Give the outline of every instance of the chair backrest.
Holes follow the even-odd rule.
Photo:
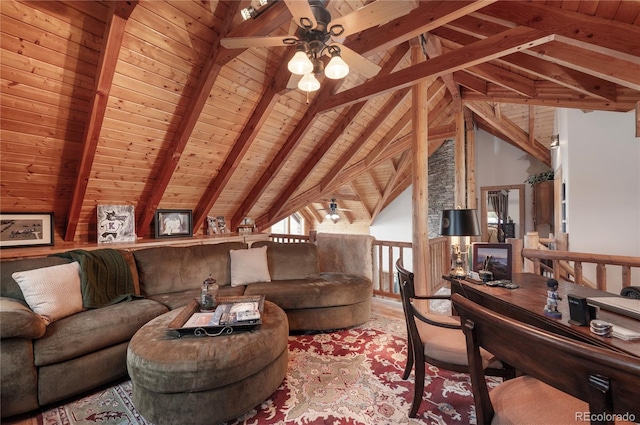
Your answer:
[[[413,313],[413,307],[411,303],[411,298],[414,297],[414,277],[413,273],[405,269],[401,258],[396,261],[396,267],[401,298],[407,329],[407,338],[410,340],[417,340],[421,344],[417,336],[418,332]]]
[[[517,369],[589,404],[590,411],[595,414],[635,415],[635,421],[640,417],[640,404],[638,400],[640,385],[640,358],[569,339],[506,317],[474,303],[458,294],[453,294],[452,299],[454,307],[460,316],[463,330],[465,334],[478,423],[489,423],[494,413],[489,397],[479,352],[480,346]]]

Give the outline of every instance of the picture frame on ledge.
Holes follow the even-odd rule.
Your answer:
[[[135,219],[134,206],[130,205],[97,205],[97,240],[98,244],[114,243],[135,242],[137,237],[135,231]]]
[[[512,245],[508,243],[486,243],[478,242],[472,244],[472,270],[478,272],[483,269],[485,261],[489,258],[487,262],[487,270],[493,273],[493,280],[512,280]]]
[[[10,248],[42,246],[54,246],[54,217],[53,212],[47,212],[43,213],[35,212],[18,212],[14,213],[6,212],[0,212],[0,248]]]
[[[164,238],[187,237],[193,236],[193,223],[192,210],[166,209],[157,209],[155,216],[155,238]]]

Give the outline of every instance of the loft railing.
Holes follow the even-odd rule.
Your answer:
[[[386,241],[374,240],[373,245],[374,271],[373,279],[374,295],[389,298],[400,299],[399,288],[395,271],[395,264],[398,259],[402,259],[405,267],[412,270],[412,244],[408,242]],[[445,284],[442,279],[442,275],[449,273],[450,263],[450,240],[445,237],[429,239],[429,246],[430,266],[426,284],[427,293],[432,294]]]
[[[285,243],[302,243],[310,241],[310,236],[306,235],[281,234],[280,234],[270,234],[269,238],[271,241]]]
[[[526,235],[523,248],[519,253],[524,260],[523,267],[523,272],[529,272],[569,281],[585,286],[596,288],[603,291],[607,291],[607,267],[611,269],[615,268],[620,270],[622,288],[634,285],[640,285],[640,281],[632,283],[632,270],[640,270],[640,257],[623,256],[573,252],[566,250],[567,242],[566,233],[557,238],[545,239],[539,238],[536,232],[531,232]],[[593,282],[585,277],[585,268],[594,270],[596,282]]]

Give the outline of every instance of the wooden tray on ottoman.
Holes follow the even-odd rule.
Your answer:
[[[264,309],[264,295],[257,295],[253,296],[237,296],[219,297],[215,311],[201,313],[199,300],[193,299],[174,320],[168,326],[166,330],[177,334],[178,338],[184,335],[207,336],[227,335],[242,331],[252,331],[262,324],[262,317]],[[258,315],[243,313],[258,311]]]

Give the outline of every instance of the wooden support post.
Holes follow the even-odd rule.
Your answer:
[[[412,168],[413,241],[412,254],[416,294],[427,294],[429,286],[427,280],[430,275],[428,228],[428,118],[428,101],[427,97],[428,83],[422,82],[413,86],[412,91],[412,151],[413,155]],[[424,56],[418,43],[414,43],[411,48],[412,65],[424,61]]]
[[[538,232],[527,232],[524,237],[524,249],[538,249],[539,243],[539,236]],[[523,271],[526,273],[536,273],[538,272],[533,261],[524,258]]]
[[[456,135],[454,151],[455,174],[454,191],[454,208],[460,207],[465,209],[467,206],[466,183],[466,156],[465,139],[466,137],[464,111],[457,112],[455,117],[456,131]]]

